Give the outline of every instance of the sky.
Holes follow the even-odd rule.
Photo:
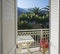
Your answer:
[[[42,8],[47,6],[48,4],[49,6],[49,0],[17,0],[17,7],[24,8],[32,8],[37,7]]]

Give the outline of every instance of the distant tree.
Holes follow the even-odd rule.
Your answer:
[[[49,6],[47,6],[43,8],[42,8],[41,12],[43,16],[44,14],[44,16],[49,18]]]
[[[36,14],[39,15],[40,11],[39,7],[36,7],[28,10],[30,10],[30,12],[35,13],[35,16]]]

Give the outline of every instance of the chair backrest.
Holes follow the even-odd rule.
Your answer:
[[[40,41],[40,47],[44,48],[42,47],[47,48],[49,47],[49,43],[48,40],[42,39]]]

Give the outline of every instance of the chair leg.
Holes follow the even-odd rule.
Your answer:
[[[28,43],[26,47],[26,48],[28,52],[28,54],[31,54],[31,50],[30,52],[29,47],[31,44],[32,43]]]
[[[21,54],[22,49],[22,45],[20,43],[19,48],[20,54]]]
[[[40,52],[44,54],[45,54],[45,50],[44,47],[40,47]]]

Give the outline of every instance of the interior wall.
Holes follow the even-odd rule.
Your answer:
[[[2,35],[3,33],[2,37],[3,36],[2,40],[4,41],[2,41],[3,47],[3,54],[15,54],[15,48],[16,42],[15,44],[16,39],[15,41],[16,37],[15,39],[16,34],[16,30],[15,23],[16,25],[15,21],[16,17],[15,16],[16,12],[15,14],[15,6],[14,8],[15,4],[14,1],[16,0],[2,0],[2,12],[3,10],[2,15]]]
[[[0,1],[0,54],[1,54],[1,0]]]

